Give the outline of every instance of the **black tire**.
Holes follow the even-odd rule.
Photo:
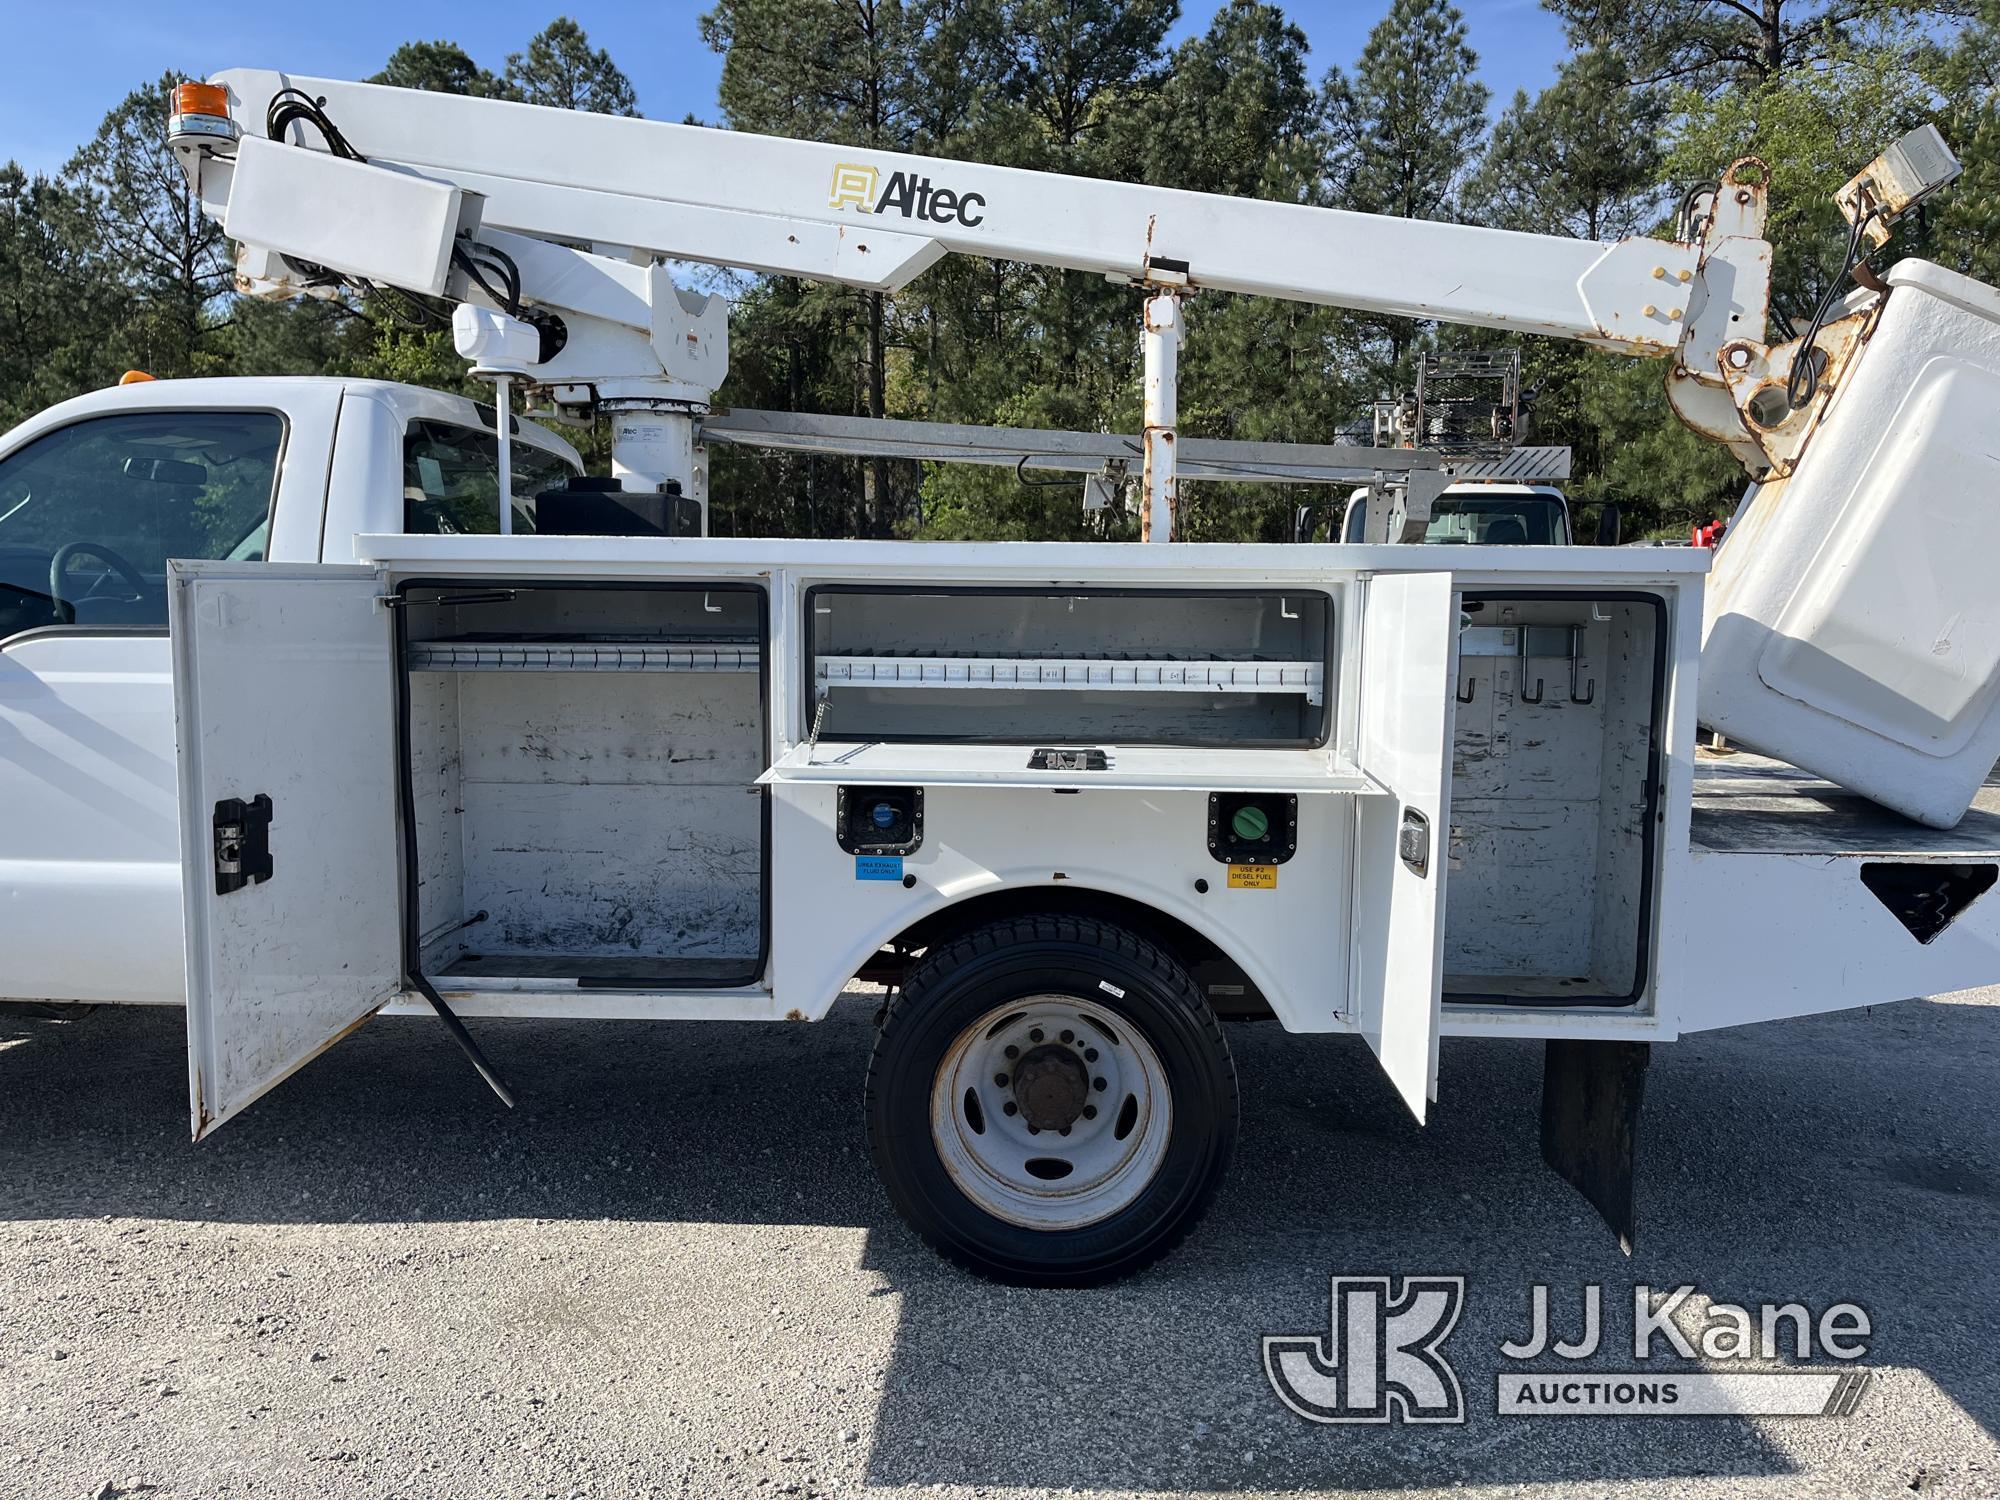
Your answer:
[[[902,1218],[941,1256],[984,1278],[1017,1285],[1088,1287],[1129,1276],[1168,1253],[1186,1237],[1205,1211],[1229,1162],[1238,1127],[1238,1089],[1233,1064],[1218,1021],[1181,963],[1124,928],[1089,919],[1044,914],[1004,920],[935,945],[910,969],[880,1028],[869,1067],[865,1103],[871,1149],[879,1175]],[[940,1069],[963,1032],[1012,999],[1051,993],[1086,997],[1093,1007],[1114,1014],[1146,1040],[1164,1072],[1171,1112],[1164,1154],[1137,1197],[1104,1219],[1070,1228],[1029,1228],[988,1212],[960,1189],[945,1166],[932,1131],[931,1096]]]

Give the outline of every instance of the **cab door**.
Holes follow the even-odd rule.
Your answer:
[[[168,569],[180,799],[192,1131],[200,1140],[353,1029],[397,993],[401,984],[401,863],[398,812],[397,684],[392,617],[378,573],[363,567],[175,561]]]
[[[1445,902],[1444,843],[1448,818],[1457,613],[1451,575],[1440,572],[1377,575],[1366,583],[1359,668],[1357,760],[1382,791],[1357,797],[1353,910],[1354,1006],[1358,1026],[1387,1075],[1420,1122],[1435,1095]]]

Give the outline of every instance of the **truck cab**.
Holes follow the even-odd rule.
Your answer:
[[[1432,518],[1423,539],[1426,544],[1455,545],[1571,545],[1575,540],[1566,498],[1561,490],[1551,485],[1483,482],[1461,482],[1448,486],[1432,506]],[[1367,488],[1353,490],[1342,522],[1341,541],[1359,544],[1365,537]]]
[[[463,398],[386,382],[317,378],[142,380],[78,397],[40,413],[0,439],[0,808],[0,909],[7,911],[7,958],[0,1000],[181,1004],[183,993],[179,829],[167,576],[168,558],[308,563],[351,561],[352,537],[367,531],[496,532],[498,458],[493,409]],[[534,495],[582,469],[573,447],[532,424],[516,421],[512,460],[516,529],[533,529]]]

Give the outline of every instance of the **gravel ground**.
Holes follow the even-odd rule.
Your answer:
[[[1509,1495],[2000,1494],[2000,1254],[2000,990],[1699,1037],[1658,1050],[1648,1086],[1637,1257],[1631,1260],[1537,1156],[1538,1044],[1446,1042],[1438,1117],[1415,1128],[1356,1044],[1233,1027],[1246,1104],[1242,1148],[1213,1215],[1181,1253],[1130,1284],[1086,1293],[1019,1292],[970,1282],[937,1262],[896,1223],[866,1161],[857,1105],[874,1001],[857,995],[820,1027],[474,1023],[523,1103],[501,1111],[432,1022],[379,1019],[198,1149],[187,1144],[179,1013],[107,1012],[60,1024],[0,1016],[0,1098],[8,1105],[0,1232],[0,1495],[14,1497],[851,1495],[864,1490],[935,1494],[1469,1490]],[[1493,1413],[1498,1343],[1525,1330],[1528,1285],[1542,1280],[1571,1319],[1582,1284],[1601,1281],[1621,1311],[1631,1283],[1694,1283],[1716,1300],[1856,1301],[1873,1314],[1875,1383],[1852,1419],[1501,1419]],[[1469,1306],[1447,1349],[1465,1381],[1471,1420],[1462,1428],[1311,1427],[1282,1410],[1260,1373],[1259,1334],[1324,1329],[1331,1273],[1464,1273]],[[1606,1342],[1630,1338],[1622,1310]]]

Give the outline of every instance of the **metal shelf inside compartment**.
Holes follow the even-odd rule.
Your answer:
[[[749,636],[715,637],[501,636],[465,635],[408,642],[405,655],[408,670],[450,672],[551,671],[740,673],[759,671],[763,660],[759,640]]]
[[[1299,694],[1315,706],[1324,700],[1325,667],[1320,661],[1235,658],[1140,656],[1107,653],[1054,656],[951,656],[920,654],[823,655],[816,659],[816,685],[822,689],[845,687],[905,689],[1050,690],[1173,693]]]

